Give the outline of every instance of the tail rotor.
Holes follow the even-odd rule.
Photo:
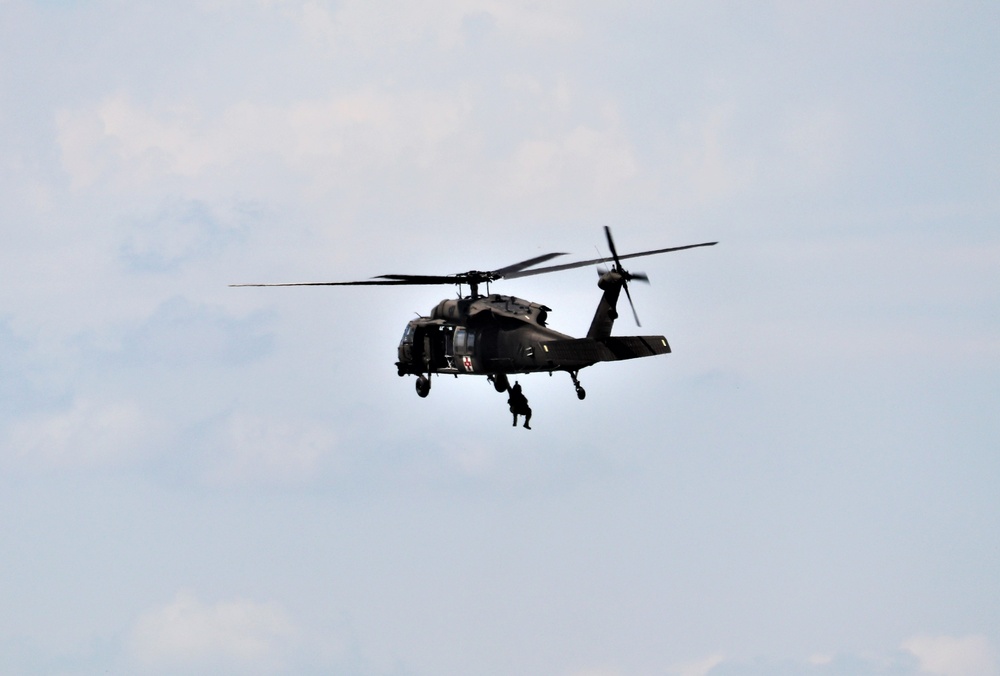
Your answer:
[[[629,303],[637,326],[641,327],[641,323],[637,314],[628,286],[629,281],[636,280],[649,283],[649,277],[643,272],[631,273],[624,269],[613,240],[609,226],[604,225],[604,228],[609,248],[611,252],[614,263],[613,271],[622,277],[622,286]]]

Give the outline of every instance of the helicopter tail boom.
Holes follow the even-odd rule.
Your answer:
[[[598,362],[623,360],[647,357],[670,353],[671,349],[664,336],[615,336],[600,340],[585,338],[548,341],[541,344],[543,355],[555,369],[578,369]]]

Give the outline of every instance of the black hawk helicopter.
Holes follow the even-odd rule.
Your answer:
[[[425,398],[431,390],[431,375],[485,375],[499,393],[510,390],[508,375],[563,371],[569,373],[579,400],[587,395],[578,378],[579,371],[600,362],[647,357],[669,353],[670,347],[665,336],[611,336],[620,293],[624,289],[637,325],[641,326],[628,287],[630,280],[649,281],[645,273],[630,273],[621,265],[621,260],[718,244],[710,242],[618,255],[609,227],[604,227],[613,263],[611,269],[599,269],[598,287],[604,292],[586,337],[574,338],[547,327],[548,307],[519,298],[489,293],[489,284],[496,281],[549,273],[610,262],[602,258],[544,267],[534,267],[566,253],[550,253],[491,271],[471,271],[441,276],[388,274],[365,281],[229,285],[237,287],[442,285],[458,285],[460,298],[443,300],[434,307],[430,315],[412,320],[407,324],[398,348],[398,376],[415,375],[417,395]],[[461,285],[469,286],[469,295],[461,296]],[[485,283],[487,294],[481,296],[479,289]]]

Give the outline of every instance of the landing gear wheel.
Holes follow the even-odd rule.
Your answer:
[[[492,376],[493,386],[498,393],[503,393],[507,392],[510,386],[509,381],[506,375],[502,373]]]
[[[576,391],[577,396],[579,400],[585,399],[586,395],[586,391],[581,385],[578,379],[577,375],[577,371],[570,371],[569,373]]]
[[[415,388],[418,395],[422,398],[424,398],[428,396],[430,390],[431,384],[430,380],[426,377],[421,375],[417,379],[415,383]]]

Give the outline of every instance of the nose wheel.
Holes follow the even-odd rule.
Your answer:
[[[578,379],[576,371],[571,371],[570,374],[572,380],[575,388],[576,394],[579,400],[584,400],[586,396],[586,391],[581,385]]]

